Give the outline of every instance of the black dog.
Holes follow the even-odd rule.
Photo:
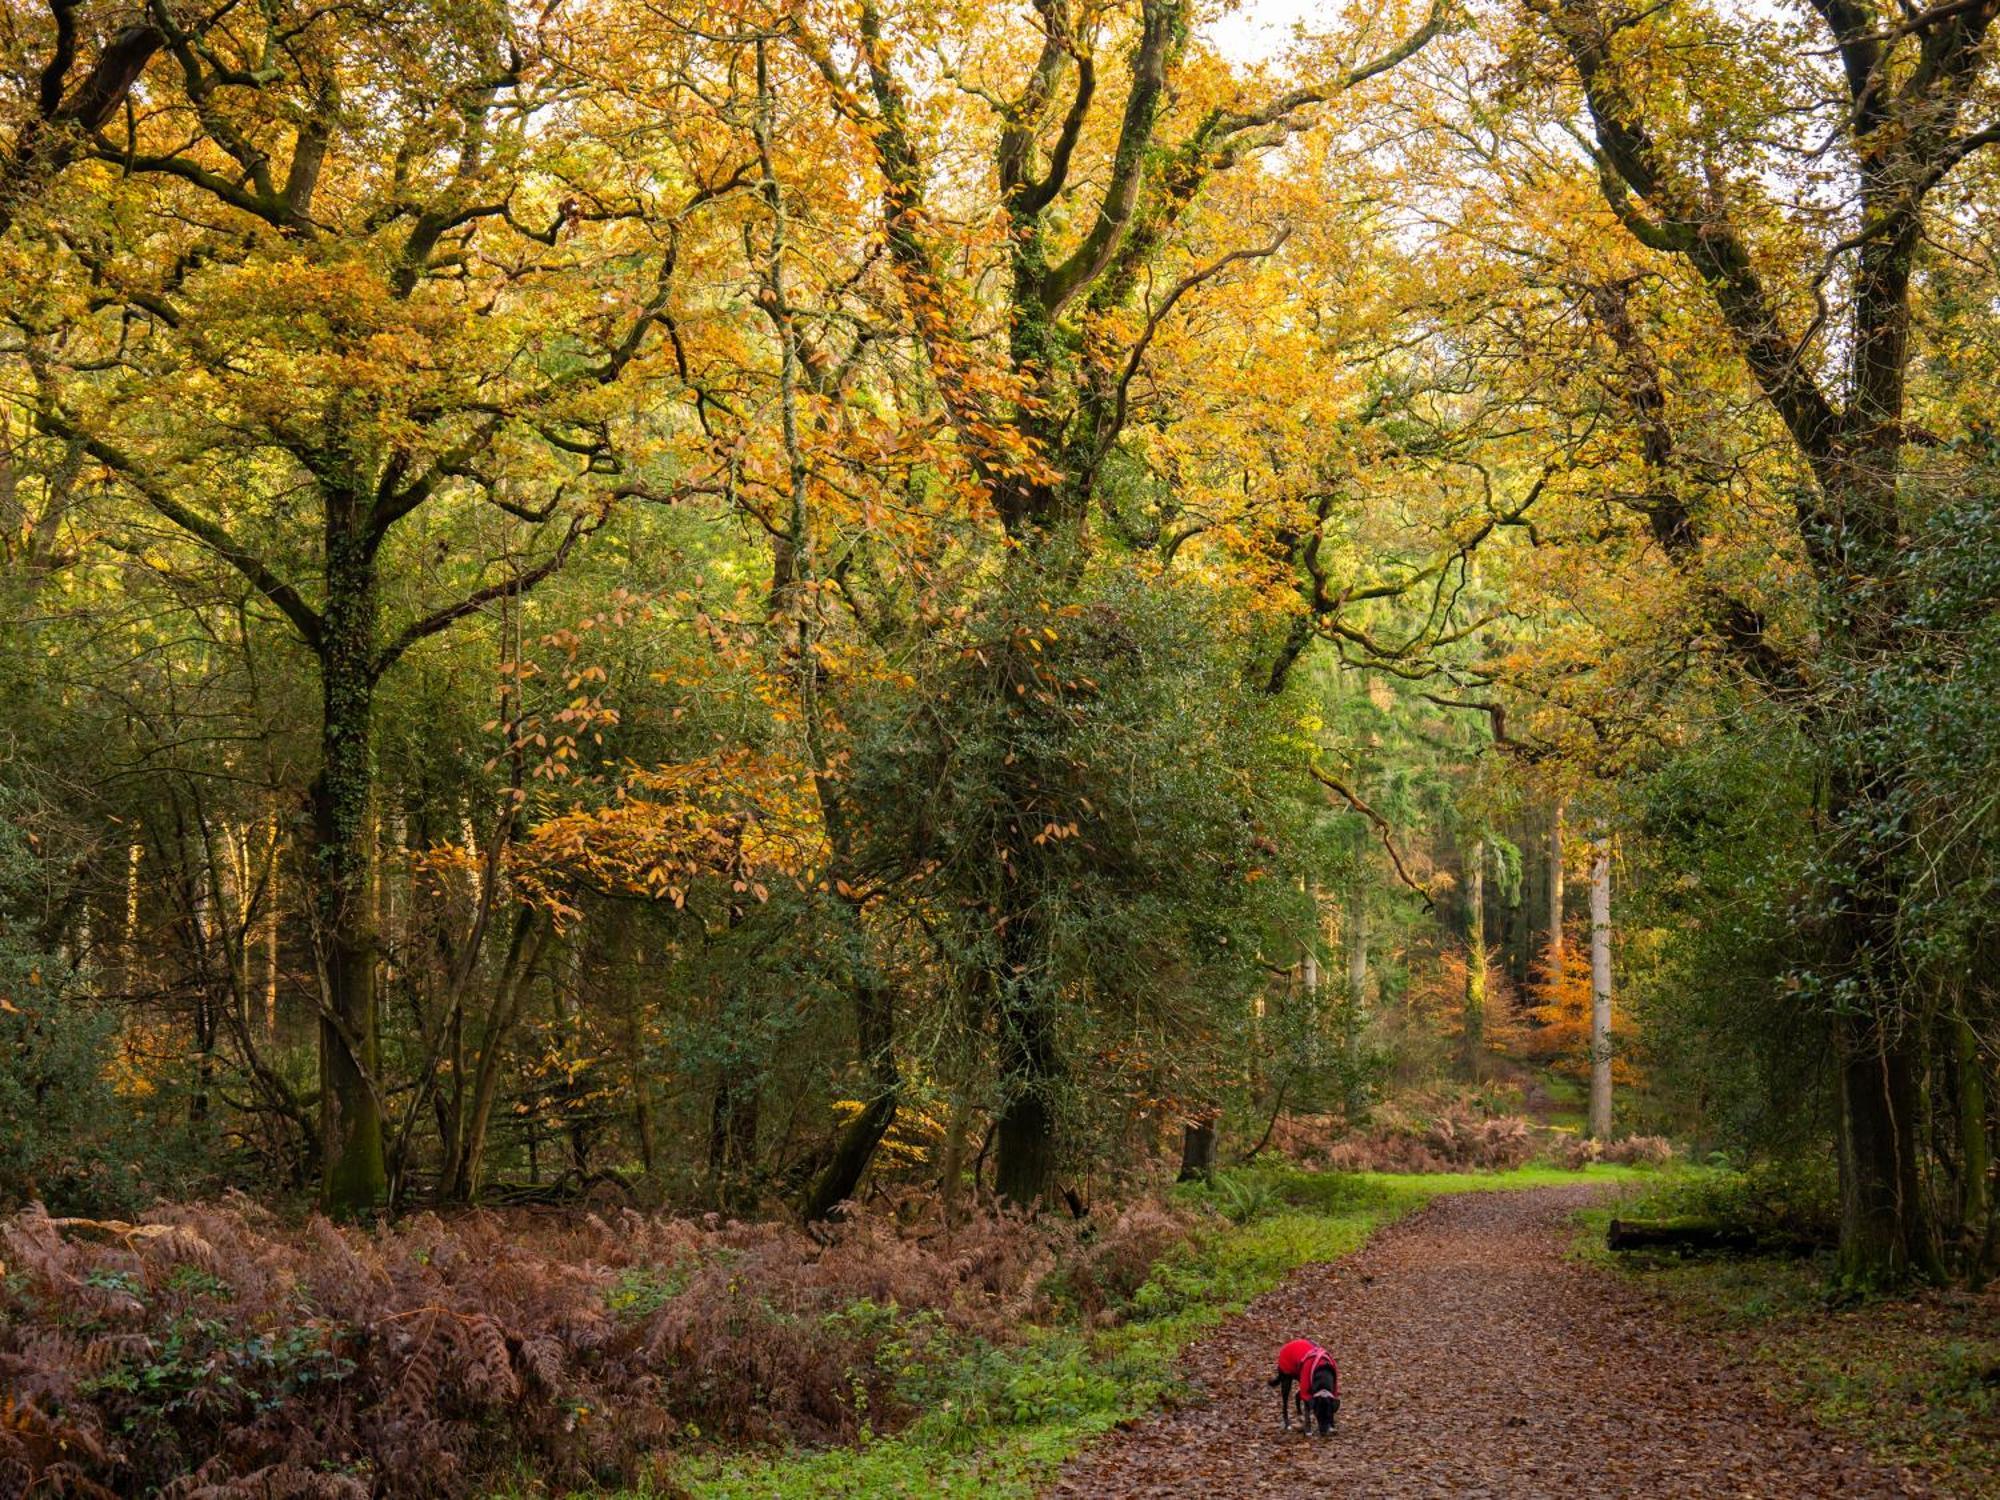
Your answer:
[[[1291,1409],[1296,1385],[1296,1400],[1303,1430],[1311,1431],[1307,1421],[1308,1407],[1320,1437],[1329,1435],[1340,1407],[1338,1367],[1334,1359],[1313,1341],[1301,1338],[1290,1341],[1278,1351],[1277,1372],[1268,1384],[1280,1389],[1282,1425],[1289,1432]]]

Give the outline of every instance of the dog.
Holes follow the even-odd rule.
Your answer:
[[[1268,1384],[1280,1390],[1282,1426],[1290,1431],[1291,1408],[1295,1398],[1304,1431],[1311,1432],[1314,1422],[1321,1437],[1331,1434],[1340,1405],[1338,1366],[1334,1359],[1312,1340],[1300,1338],[1286,1343],[1278,1352],[1276,1373]]]

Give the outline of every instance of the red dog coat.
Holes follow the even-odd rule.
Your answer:
[[[1310,1396],[1313,1378],[1322,1364],[1332,1370],[1334,1379],[1333,1395],[1339,1396],[1339,1374],[1337,1362],[1319,1346],[1309,1339],[1300,1338],[1290,1341],[1281,1348],[1277,1357],[1277,1368],[1280,1375],[1295,1378],[1302,1396]]]

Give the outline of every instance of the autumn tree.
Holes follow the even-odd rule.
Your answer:
[[[823,36],[801,35],[846,114],[867,133],[882,182],[882,213],[889,252],[972,486],[968,498],[997,520],[1007,540],[1007,569],[1019,580],[1042,578],[1045,598],[1075,574],[1105,474],[1133,415],[1133,392],[1154,341],[1182,304],[1242,260],[1272,254],[1284,231],[1265,244],[1238,243],[1195,265],[1178,256],[1191,210],[1208,185],[1303,129],[1329,97],[1405,59],[1443,26],[1442,8],[1377,57],[1328,72],[1322,82],[1256,99],[1224,86],[1191,42],[1192,9],[1178,0],[1143,0],[1135,9],[1038,3],[1031,59],[1018,66],[968,56],[958,85],[981,105],[1003,261],[996,358],[982,352],[979,310],[959,276],[938,207],[937,152],[914,109],[904,52],[925,33],[868,0],[842,49]],[[1057,1149],[1052,1093],[1060,1073],[1051,1000],[1034,986],[1046,937],[1031,895],[1006,878],[990,895],[993,953],[986,981],[999,1021],[1007,1095],[997,1126],[1000,1193],[1029,1204],[1049,1196]],[[990,666],[1029,717],[1048,688],[1027,619],[1006,630]],[[992,853],[1002,871],[1026,866],[1047,820],[1034,812],[1043,790],[1024,782]],[[1009,587],[1023,600],[1037,592],[1018,581]]]
[[[1919,445],[1909,411],[1914,287],[1925,229],[1949,173],[1999,135],[1978,114],[1992,87],[1986,41],[1994,6],[1954,4],[1893,14],[1871,4],[1821,3],[1811,13],[1838,80],[1805,67],[1794,82],[1801,109],[1824,128],[1827,145],[1814,164],[1754,143],[1755,120],[1769,107],[1745,77],[1741,99],[1702,89],[1684,71],[1656,65],[1685,35],[1707,35],[1723,46],[1731,28],[1704,13],[1641,20],[1578,0],[1532,8],[1568,63],[1589,115],[1587,136],[1608,205],[1638,243],[1695,271],[1800,464],[1794,503],[1796,542],[1811,568],[1826,662],[1887,661],[1902,651],[1901,566],[1911,454]],[[1916,1163],[1917,1034],[1905,1010],[1896,932],[1902,896],[1891,853],[1907,832],[1896,765],[1879,763],[1852,741],[1828,761],[1826,796],[1837,844],[1823,895],[1823,946],[1814,969],[1839,1045],[1843,1193],[1842,1266],[1855,1277],[1894,1279],[1936,1264]],[[1768,182],[1812,176],[1838,206],[1787,211]],[[1845,301],[1845,336],[1828,341],[1828,302]]]
[[[674,282],[673,223],[726,185],[656,174],[642,183],[619,171],[614,147],[582,144],[588,93],[546,58],[557,38],[519,27],[507,7],[278,7],[196,14],[162,2],[146,9],[157,49],[144,76],[142,109],[54,108],[31,120],[11,216],[14,246],[38,245],[32,282],[17,247],[9,314],[28,409],[56,452],[75,448],[116,493],[178,535],[180,548],[222,559],[252,587],[260,614],[289,632],[318,678],[321,730],[305,835],[322,990],[320,1119],[325,1204],[348,1214],[379,1204],[385,1189],[373,877],[374,707],[379,685],[406,653],[499,600],[518,597],[558,570],[616,494],[647,491],[647,467],[626,457],[633,419],[611,393],[644,352]],[[73,5],[56,5],[47,76],[59,81],[79,46]],[[512,527],[498,554],[451,563],[481,513]],[[82,88],[121,70],[134,43],[109,42]]]

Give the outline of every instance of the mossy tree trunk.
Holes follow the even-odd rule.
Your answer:
[[[1564,803],[1559,797],[1551,807],[1548,839],[1547,892],[1547,981],[1553,987],[1562,980],[1566,961],[1564,920],[1566,907]]]
[[[378,937],[372,889],[375,859],[371,812],[374,796],[373,729],[378,611],[377,544],[360,494],[335,492],[325,495],[325,598],[317,641],[322,691],[320,766],[310,794],[314,845],[306,865],[314,885],[312,905],[321,989],[320,1038],[322,1206],[334,1216],[351,1217],[369,1213],[387,1202],[388,1184],[383,1136],[377,984]]]

